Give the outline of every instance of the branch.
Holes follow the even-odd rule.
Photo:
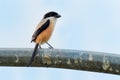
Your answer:
[[[32,67],[47,67],[64,68],[70,69],[83,70],[92,71],[96,72],[100,72],[107,73],[116,74],[120,75],[120,55],[107,53],[97,52],[86,51],[72,50],[55,49],[38,49],[38,54],[36,56],[35,60],[32,65]],[[19,48],[1,48],[0,51],[0,66],[22,66],[26,67],[31,57],[33,50],[34,49],[30,49],[26,48],[27,49]]]

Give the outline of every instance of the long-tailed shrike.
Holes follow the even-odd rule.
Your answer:
[[[33,33],[31,42],[35,42],[36,44],[31,58],[28,64],[28,66],[32,66],[31,65],[34,60],[34,58],[36,54],[36,52],[38,48],[38,45],[41,49],[41,45],[45,43],[46,43],[51,47],[49,48],[54,48],[46,41],[48,41],[52,34],[56,23],[57,18],[58,18],[62,17],[56,12],[52,11],[47,13],[46,13],[41,21],[37,26],[34,33]]]

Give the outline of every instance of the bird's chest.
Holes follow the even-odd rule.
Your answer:
[[[50,23],[49,27],[44,31],[42,33],[40,36],[41,36],[42,40],[41,42],[42,44],[48,41],[51,36],[54,29],[55,24],[51,23]]]

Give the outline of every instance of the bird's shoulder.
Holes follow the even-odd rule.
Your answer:
[[[32,36],[32,41],[34,41],[40,33],[44,31],[46,28],[47,30],[48,25],[49,27],[50,22],[49,18],[48,20],[44,20],[40,22],[36,28],[36,29],[33,35]]]
[[[42,24],[43,26],[47,21],[49,19],[42,19],[38,24],[36,27],[35,31],[39,29],[41,26],[42,28]]]

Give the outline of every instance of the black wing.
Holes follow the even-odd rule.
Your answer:
[[[39,28],[37,29],[39,30],[35,30],[37,31],[33,34],[31,42],[36,40],[37,36],[43,31],[48,28],[49,24],[50,24],[50,20],[48,20]]]

